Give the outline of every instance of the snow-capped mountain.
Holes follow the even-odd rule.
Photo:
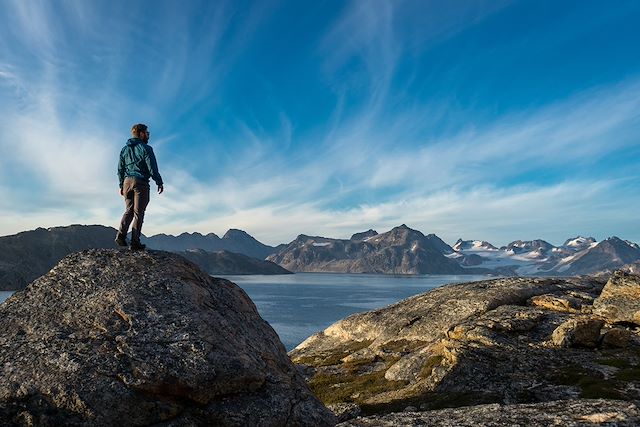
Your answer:
[[[387,232],[379,234],[373,230],[355,234],[348,240],[314,236],[301,235],[268,259],[292,271],[358,272],[394,274],[466,274],[535,275],[558,276],[588,274],[615,269],[640,260],[640,248],[637,244],[614,237],[598,242],[594,238],[578,236],[567,240],[560,247],[543,240],[517,240],[499,248],[485,240],[459,240],[451,247],[434,234],[424,234],[403,224]]]
[[[464,244],[466,241],[459,240],[454,247],[455,253],[451,257],[461,260],[465,257],[473,256],[474,263],[462,263],[463,266],[470,265],[487,268],[520,275],[573,275],[590,274],[601,271],[616,269],[640,259],[640,248],[637,244],[614,237],[598,242],[592,237],[587,238],[579,236],[566,240],[563,245],[557,247],[543,240],[522,241],[517,240],[497,250],[477,244]]]
[[[562,247],[568,249],[577,251],[591,247],[598,242],[592,237],[584,238],[586,237],[578,236],[577,237],[566,240]]]
[[[486,241],[474,240],[466,240],[458,239],[452,247],[455,251],[474,251],[495,250],[499,250],[494,246]]]

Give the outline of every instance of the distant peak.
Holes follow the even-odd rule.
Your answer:
[[[365,240],[374,236],[378,235],[377,231],[376,231],[372,229],[366,230],[368,231],[353,234],[350,239],[351,241]]]
[[[591,237],[576,236],[576,237],[568,239],[564,242],[563,246],[568,247],[579,247],[591,244],[596,242],[595,238]]]
[[[230,229],[224,234],[223,238],[240,237],[250,236],[249,234],[242,230],[238,229]]]

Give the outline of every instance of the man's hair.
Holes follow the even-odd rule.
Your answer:
[[[131,134],[134,136],[138,136],[140,132],[144,132],[147,131],[148,127],[144,124],[139,123],[132,126],[131,130]]]

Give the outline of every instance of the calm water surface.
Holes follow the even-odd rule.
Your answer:
[[[269,276],[263,275],[225,276],[242,287],[255,303],[261,316],[272,325],[289,351],[311,335],[326,328],[333,323],[351,314],[379,308],[448,283],[464,282],[485,279],[485,276],[461,276],[449,275],[403,276],[357,274],[297,273],[298,274]],[[0,291],[0,304],[14,292]]]
[[[486,279],[486,276],[460,276],[450,275],[404,276],[357,274],[303,273],[288,275],[265,276],[261,275],[239,276],[227,276],[226,278],[236,283],[246,291],[256,305],[261,316],[272,325],[289,351],[311,335],[326,328],[333,323],[351,314],[379,308],[448,283],[466,282],[476,280]]]

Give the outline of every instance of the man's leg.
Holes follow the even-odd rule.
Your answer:
[[[131,241],[132,245],[141,246],[140,241],[141,229],[143,224],[145,211],[149,201],[150,186],[143,181],[137,180],[136,181],[133,187],[133,212],[132,235]]]
[[[123,188],[123,194],[125,198],[125,211],[122,217],[116,239],[116,243],[122,246],[126,246],[126,237],[131,223],[134,217],[134,197],[133,186],[134,180],[130,178],[124,179]]]

